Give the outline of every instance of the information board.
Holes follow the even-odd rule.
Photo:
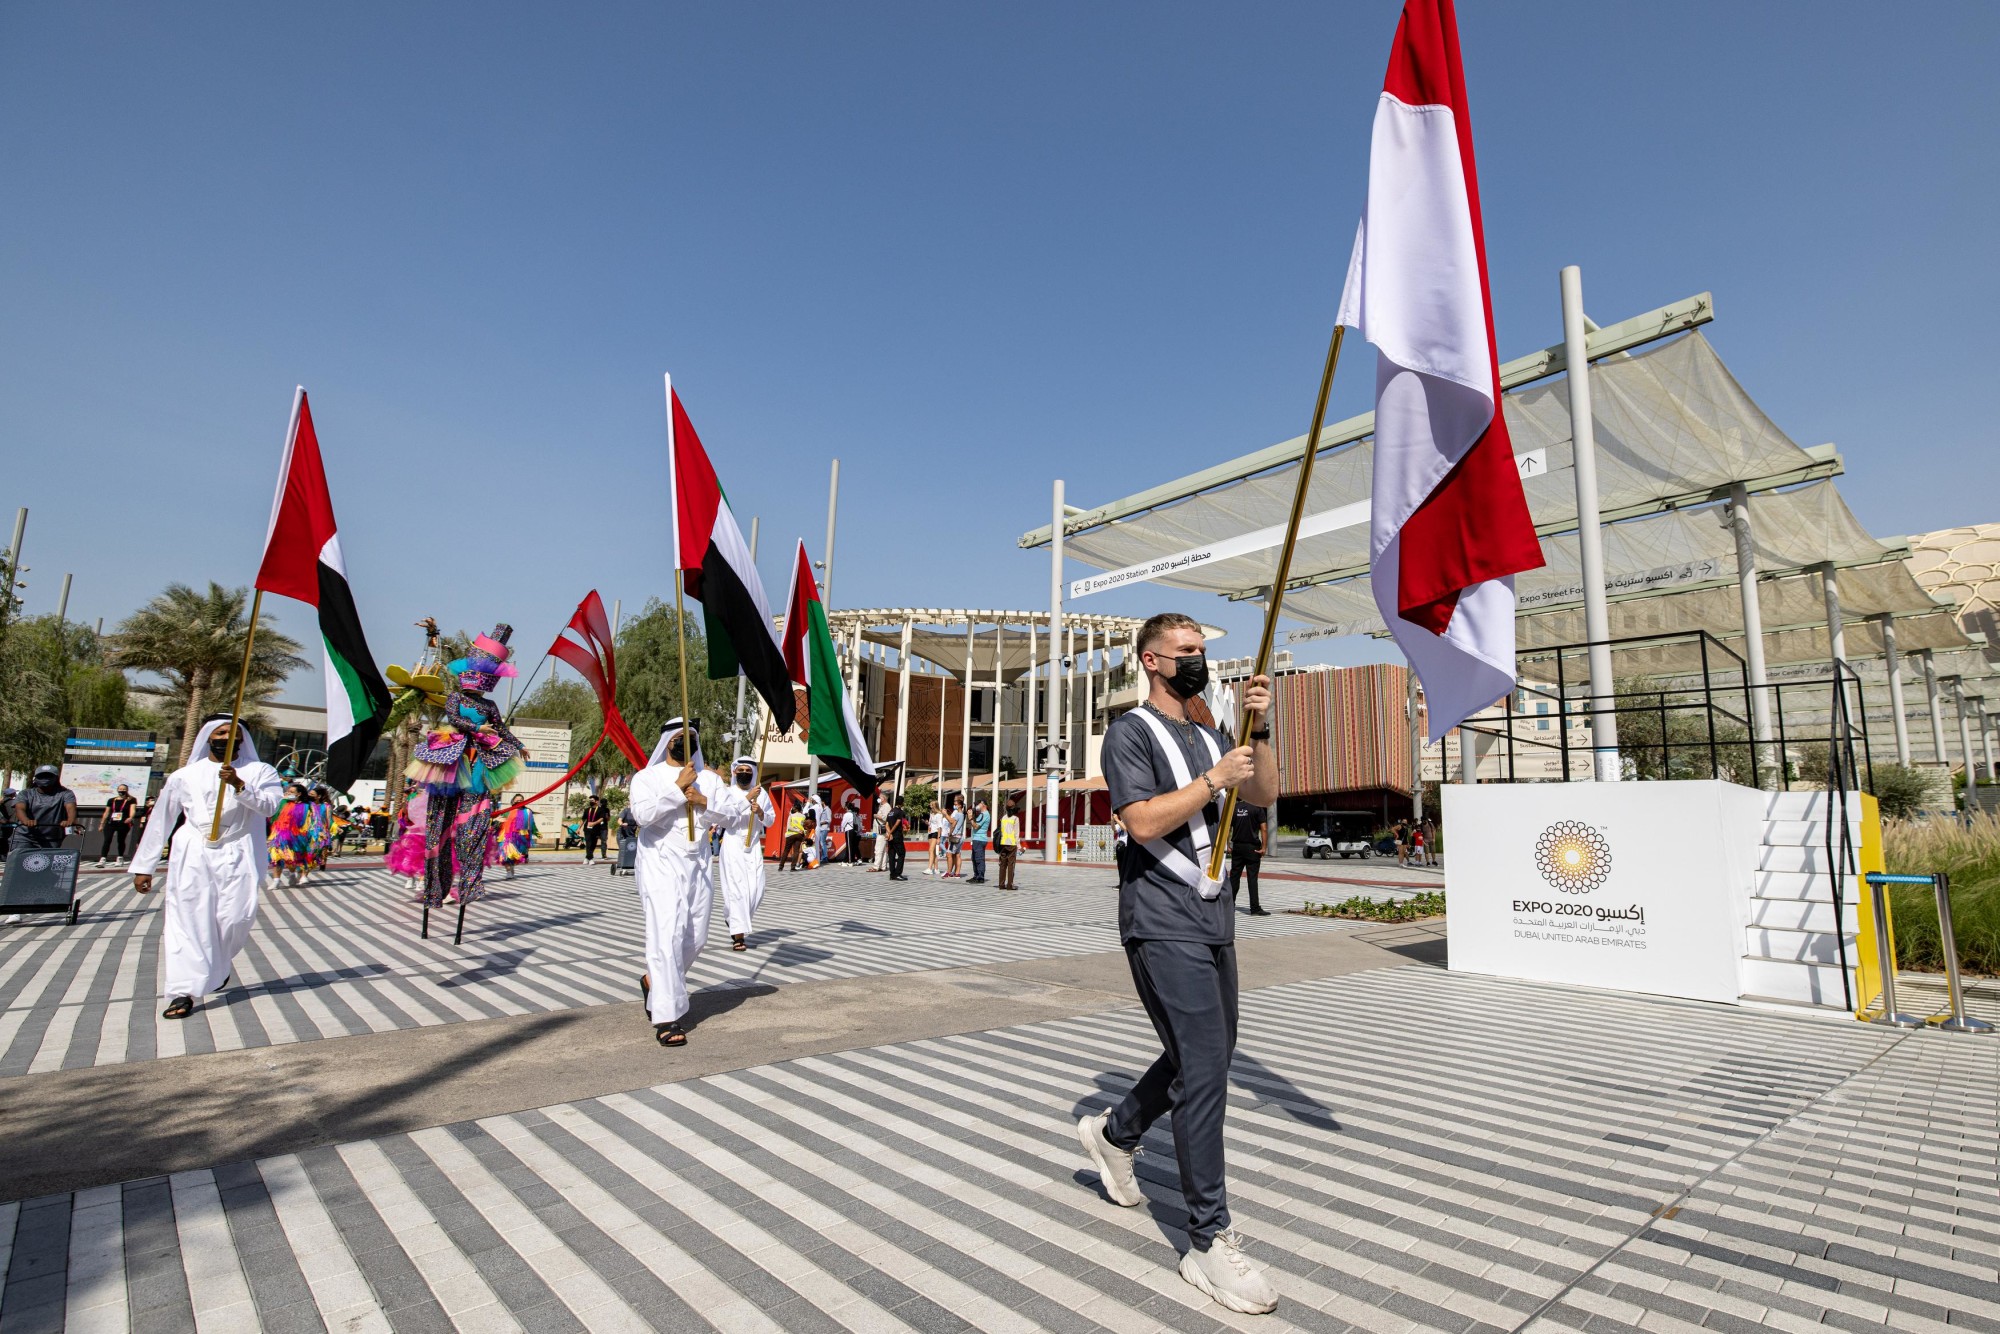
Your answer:
[[[514,794],[533,794],[560,778],[570,766],[571,725],[562,721],[517,718],[509,727],[528,750],[527,766],[502,795],[501,806],[510,805]],[[558,789],[533,804],[540,843],[549,846],[560,844],[565,801],[563,789]]]

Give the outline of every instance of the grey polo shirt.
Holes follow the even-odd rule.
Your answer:
[[[1128,838],[1119,856],[1119,925],[1122,940],[1170,940],[1214,944],[1234,943],[1234,897],[1227,889],[1216,899],[1203,901],[1194,887],[1167,869],[1137,841]],[[1117,718],[1109,726],[1102,745],[1101,762],[1113,810],[1180,788],[1154,730],[1134,710]],[[1188,773],[1198,776],[1214,764],[1197,731],[1205,731],[1214,739],[1219,753],[1225,753],[1236,745],[1227,732],[1197,724],[1166,723],[1183,754]],[[1195,856],[1191,831],[1183,825],[1164,836],[1164,841],[1205,867],[1205,858]],[[1210,801],[1201,812],[1213,838],[1220,816],[1219,802]]]

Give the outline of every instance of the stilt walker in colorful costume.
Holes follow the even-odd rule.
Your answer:
[[[729,791],[718,775],[702,766],[698,733],[676,718],[667,723],[647,765],[632,778],[629,808],[639,828],[635,875],[644,911],[647,972],[640,982],[658,1043],[663,1046],[683,1046],[688,1039],[681,1022],[689,1007],[685,973],[706,942],[713,895],[709,837],[728,810]]]
[[[159,858],[171,839],[171,859],[164,883],[163,995],[170,1000],[162,1017],[180,1020],[193,1012],[198,999],[222,987],[255,922],[260,884],[269,875],[267,821],[284,795],[280,778],[273,766],[260,762],[246,729],[238,728],[232,763],[227,763],[230,721],[227,715],[208,720],[198,732],[190,753],[195,758],[169,776],[157,800],[134,856],[134,889],[150,893]],[[219,792],[222,798],[219,839],[208,838]],[[189,818],[175,831],[181,815]]]
[[[736,757],[731,767],[731,783],[726,802],[718,803],[717,813],[722,830],[718,869],[733,950],[743,951],[767,882],[762,835],[778,818],[772,800],[759,784],[759,767],[748,755]]]
[[[407,775],[421,782],[426,792],[426,859],[423,891],[425,907],[439,907],[450,897],[465,906],[483,896],[485,872],[493,838],[494,798],[525,766],[523,746],[502,721],[500,708],[487,697],[502,677],[517,676],[508,645],[512,627],[500,623],[490,635],[477,635],[468,654],[445,665],[458,684],[446,697],[443,712],[414,751]]]

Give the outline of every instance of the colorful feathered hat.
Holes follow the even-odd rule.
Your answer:
[[[469,691],[483,692],[492,690],[501,678],[518,676],[518,670],[511,662],[511,650],[508,646],[513,627],[505,623],[498,623],[490,633],[474,636],[470,651],[463,657],[454,660],[444,669],[457,676],[459,687]]]

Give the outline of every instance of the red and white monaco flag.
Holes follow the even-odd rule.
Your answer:
[[[1522,490],[1499,400],[1499,384],[1470,120],[1452,0],[1407,0],[1373,125],[1368,193],[1338,317],[1376,347],[1378,355],[1371,531],[1371,583],[1383,617],[1426,690],[1431,740],[1512,690],[1515,678],[1515,603],[1511,575],[1544,564]]]

